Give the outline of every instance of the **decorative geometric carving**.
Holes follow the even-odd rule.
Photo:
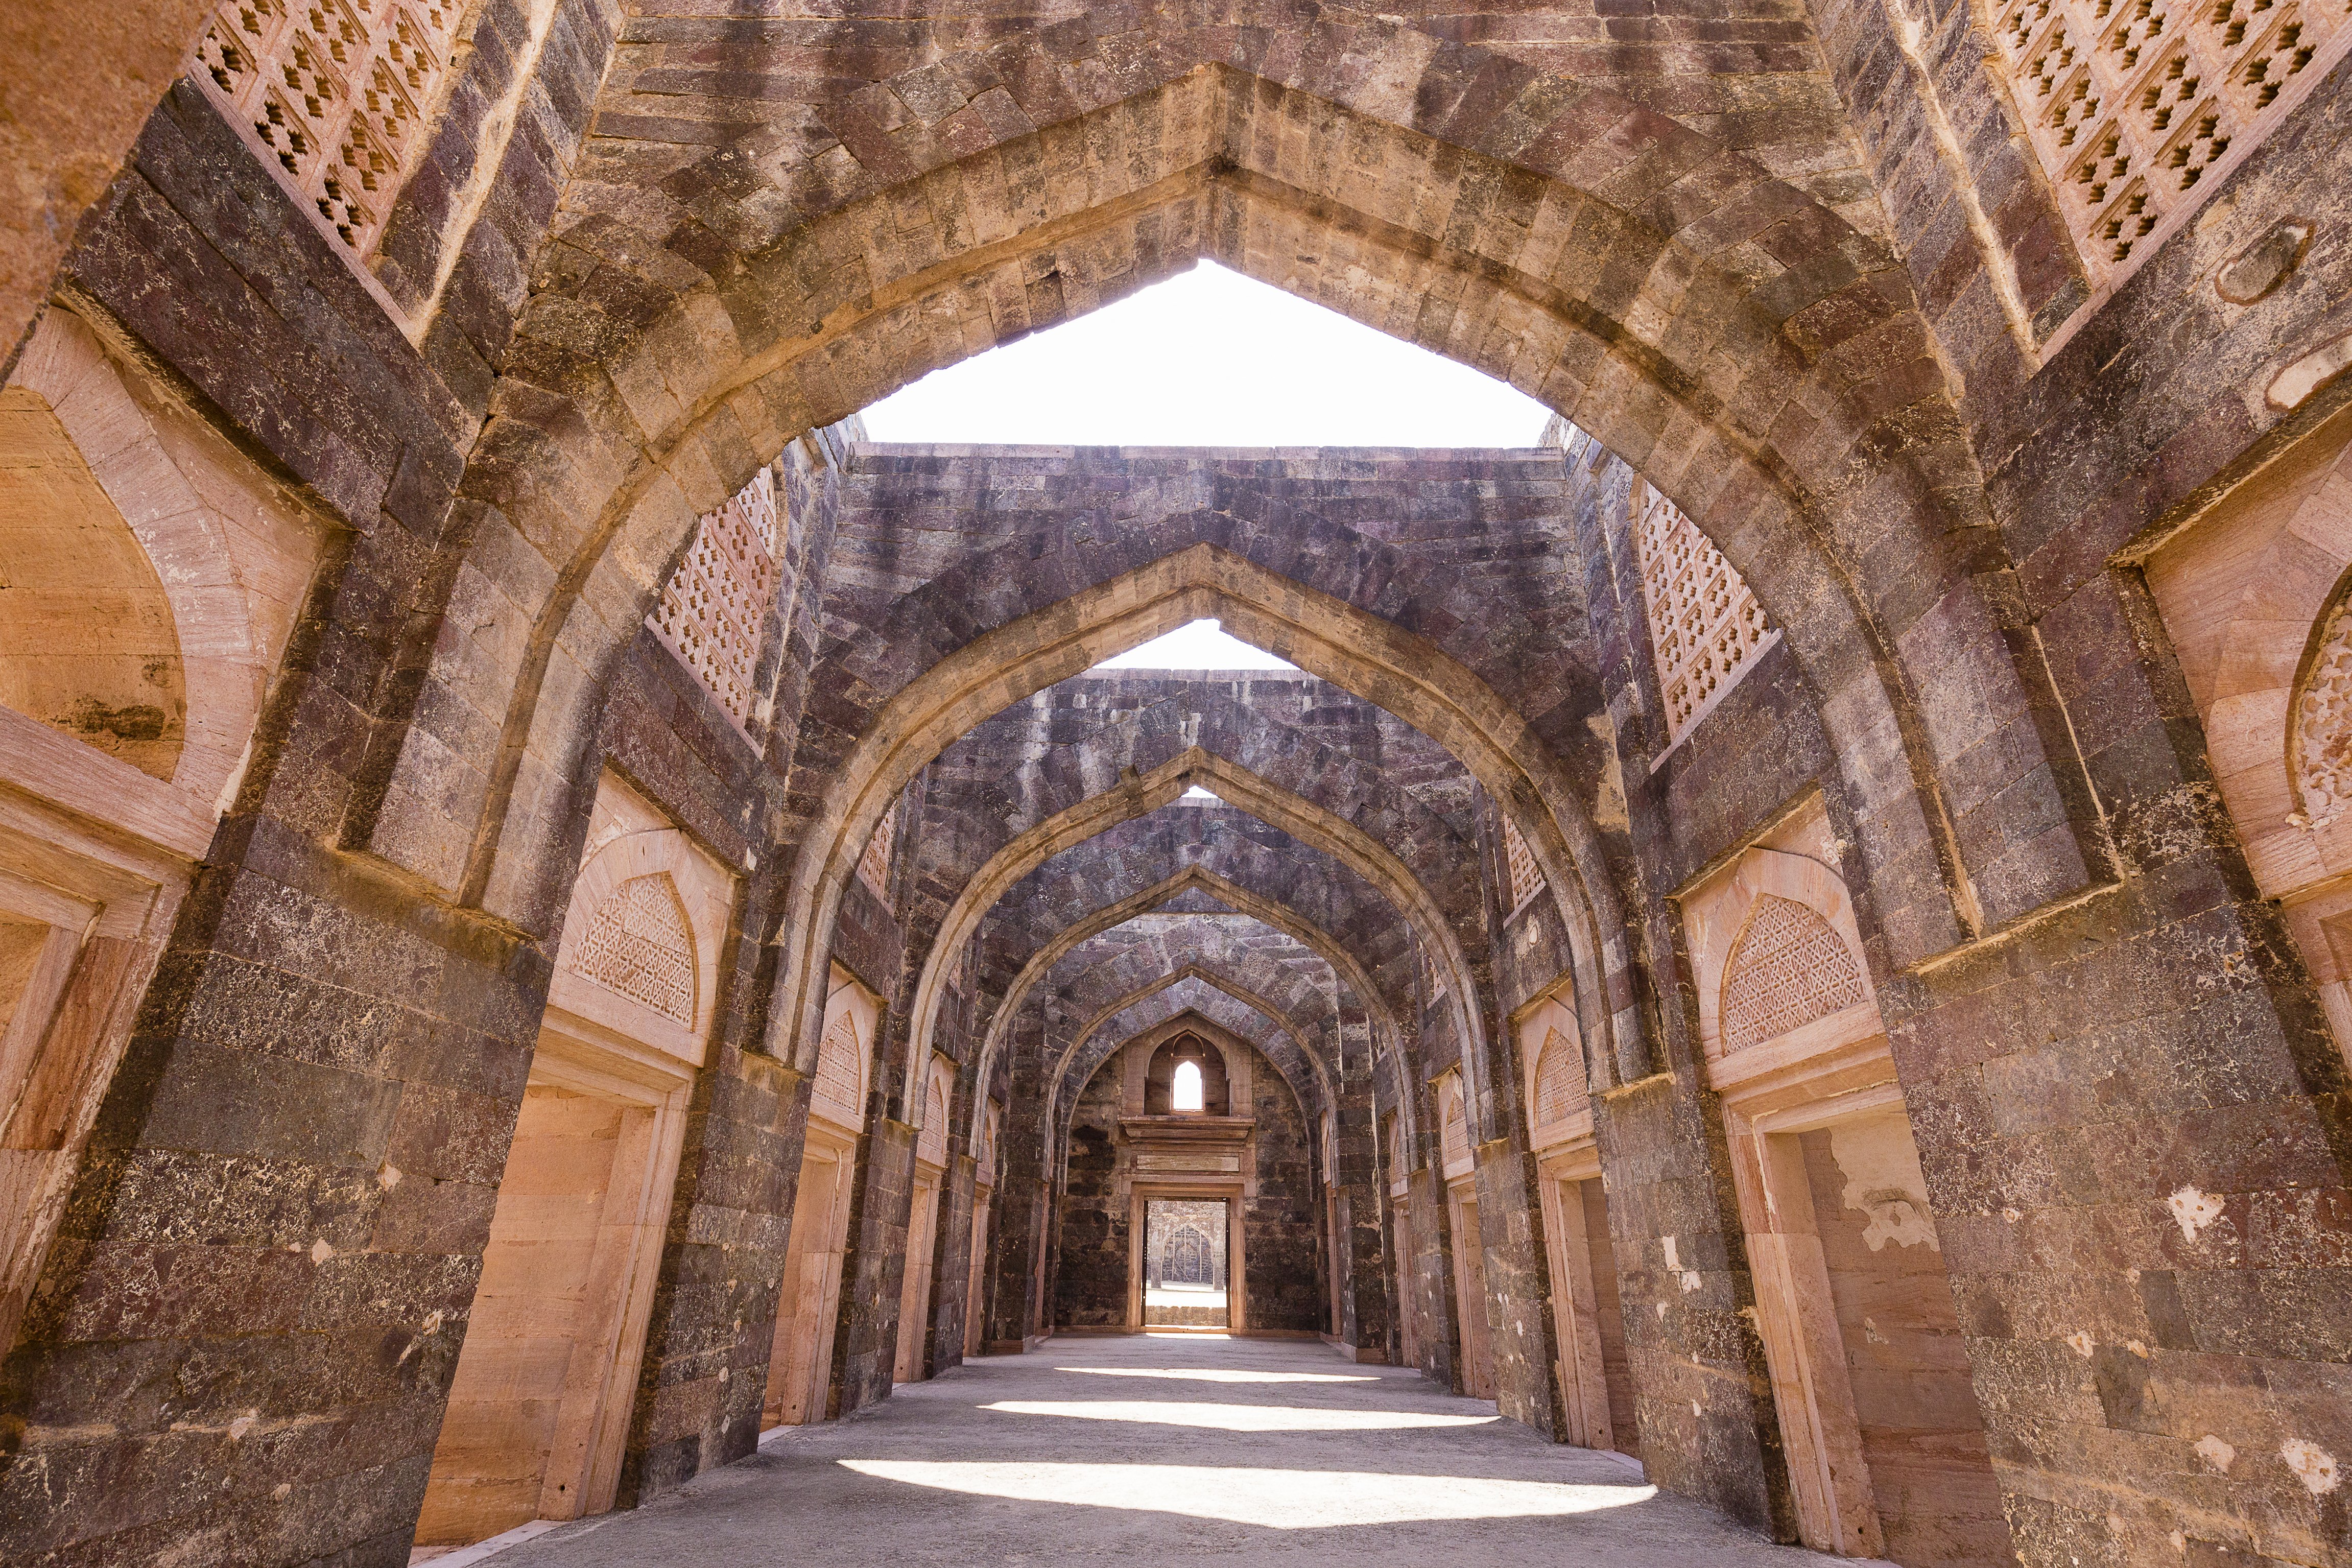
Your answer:
[[[887,886],[895,847],[896,808],[885,814],[861,855],[857,867],[857,873],[877,898],[887,903]]]
[[[840,1125],[856,1128],[862,1125],[864,1114],[863,1073],[865,1045],[859,1038],[856,1020],[846,1006],[835,1010],[821,1036],[813,1095],[813,1108]]]
[[[695,981],[692,940],[676,891],[666,873],[635,878],[617,889],[593,915],[571,967],[583,977],[690,1027],[694,1021]]]
[[[1467,1140],[1465,1111],[1462,1094],[1457,1080],[1449,1080],[1441,1093],[1442,1144],[1444,1162],[1449,1167],[1469,1158],[1470,1149]]]
[[[191,74],[231,120],[258,141],[293,193],[313,205],[342,245],[362,263],[373,257],[394,198],[425,149],[427,126],[441,104],[466,8],[455,0],[229,0],[217,7],[196,46]]]
[[[2094,280],[2116,283],[2146,257],[2145,240],[2167,219],[2199,203],[2215,185],[2206,175],[2227,153],[2256,144],[2285,113],[2282,94],[2291,83],[2317,79],[2352,40],[2352,18],[2340,0],[2307,5],[2301,0],[2000,0],[1994,30],[2017,107]]]
[[[1636,551],[1671,741],[1678,741],[1721,690],[1727,689],[1760,654],[1771,628],[1762,609],[1738,573],[1692,521],[1661,493],[1643,484],[1635,531]]]
[[[646,621],[659,638],[696,676],[739,727],[749,728],[754,699],[753,685],[762,622],[776,584],[780,517],[772,471],[763,468],[727,505],[700,518],[693,544],[666,584],[658,604]]]
[[[949,1104],[951,1080],[950,1069],[935,1059],[928,1078],[923,1122],[918,1143],[918,1157],[934,1165],[944,1166],[947,1159]]]
[[[1514,822],[1507,816],[1502,818],[1505,855],[1509,888],[1509,907],[1512,912],[1517,911],[1545,886],[1545,878],[1531,849]]]
[[[1726,965],[1721,1017],[1723,1048],[1727,1054],[1769,1040],[1866,999],[1859,969],[1848,945],[1818,912],[1791,900],[1768,895],[1759,899]]]
[[[2296,700],[2294,732],[2304,816],[2314,825],[2323,824],[2340,815],[2352,798],[2352,599],[2339,604],[2330,616],[2306,683]]]
[[[1589,1105],[1589,1090],[1578,1042],[1555,1028],[1548,1029],[1538,1057],[1536,1100],[1536,1122],[1546,1127],[1576,1113]]]

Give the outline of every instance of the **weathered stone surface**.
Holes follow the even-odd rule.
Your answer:
[[[838,1415],[889,1395],[929,1063],[955,1069],[919,1370],[1025,1341],[1125,1312],[1127,1213],[1104,1185],[1120,1045],[1191,1015],[1251,1052],[1260,1133],[1246,1289],[1262,1327],[1317,1332],[1462,1387],[1481,1322],[1504,1414],[1559,1436],[1572,1363],[1517,1014],[1555,997],[1575,1018],[1643,1461],[1653,1479],[1777,1538],[1822,1541],[1769,1321],[1786,1237],[1754,1226],[1727,1120],[1684,898],[1802,812],[1824,825],[1811,864],[1844,889],[1888,1064],[1864,1089],[1906,1110],[2011,1544],[2023,1563],[2351,1560],[2335,1467],[2352,1460],[2345,1241],[2352,1077],[2311,974],[2336,975],[2331,826],[2227,757],[2290,755],[2289,719],[2232,700],[2295,691],[2347,551],[2305,512],[2265,580],[2150,595],[2142,566],[2186,539],[2225,560],[2266,489],[2296,485],[2352,392],[2325,373],[2352,321],[2351,102],[2340,61],[2105,294],[2075,248],[2066,192],[2038,177],[1985,19],[1965,5],[1349,9],[1318,3],[876,16],[561,0],[492,5],[362,277],[180,68],[194,7],[11,16],[0,338],[69,308],[130,371],[334,527],[233,789],[136,1014],[0,1384],[0,1556],[37,1563],[404,1562],[460,1356],[598,780],[610,769],[738,879],[707,1056],[691,1092],[616,1491],[625,1507],[752,1450],[795,1217],[824,975],[837,963],[883,1000],[856,1148],[825,1405]],[[1092,310],[1205,257],[1512,381],[1577,423],[1566,447],[1478,452],[885,447],[839,420],[929,370]],[[1664,723],[1633,513],[1637,484],[1671,496],[1753,587],[1780,640],[1678,741]],[[700,516],[767,468],[788,513],[746,721],[737,722],[642,625]],[[1206,614],[1305,667],[1272,676],[1082,673],[1103,654]],[[2258,681],[2173,652],[2276,621]],[[1485,1300],[1463,1300],[1446,1184],[1475,1191]],[[2245,855],[2246,800],[2316,844],[2307,868]],[[44,829],[9,820],[9,877],[39,883]],[[993,1154],[991,1237],[971,1296],[973,1191]],[[1510,897],[1505,824],[1528,845],[1548,890]],[[1454,1155],[1429,1085],[1454,1068],[1467,1089]],[[887,815],[898,852],[878,879],[854,869]]]

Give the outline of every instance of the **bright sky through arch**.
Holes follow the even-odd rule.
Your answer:
[[[1202,618],[1189,623],[1093,666],[1094,669],[1208,670],[1294,671],[1297,667],[1224,632],[1217,619]]]
[[[1265,284],[1204,261],[1195,268],[1073,321],[933,373],[863,411],[871,439],[894,442],[1257,447],[1303,446],[1526,447],[1536,444],[1549,411],[1505,383]]]

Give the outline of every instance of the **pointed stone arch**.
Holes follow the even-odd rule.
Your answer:
[[[1193,961],[1096,1007],[1072,1035],[1069,1045],[1045,1075],[1048,1094],[1044,1114],[1049,1135],[1064,1112],[1060,1087],[1085,1060],[1097,1037],[1121,1015],[1190,980],[1198,982],[1265,1016],[1297,1051],[1310,1069],[1315,1093],[1310,1097],[1307,1085],[1291,1084],[1303,1108],[1313,1104],[1326,1110],[1336,1102],[1337,1085],[1328,1065],[1310,1043],[1309,1033],[1299,1026],[1282,1005],[1221,972],[1214,963]],[[1076,1073],[1082,1084],[1100,1066],[1098,1058]],[[1113,1049],[1135,1032],[1129,1031],[1108,1044]]]
[[[1190,890],[1201,890],[1301,942],[1330,963],[1344,984],[1356,991],[1371,1015],[1376,1057],[1384,1044],[1390,1059],[1397,1058],[1398,1026],[1352,954],[1325,932],[1279,904],[1262,898],[1202,868],[1189,867],[1164,880],[1074,921],[1050,943],[1030,958],[1010,986],[982,1044],[980,1076],[984,1083],[1009,1039],[1022,1002],[1060,957],[1095,934],[1157,908]]]
[[[389,814],[455,799],[478,895],[527,756],[563,777],[576,718],[538,710],[554,660],[593,672],[634,621],[685,530],[789,437],[990,341],[986,281],[1009,268],[1056,280],[1053,304],[1016,330],[1053,323],[1205,254],[1394,331],[1428,314],[1409,307],[1444,297],[1454,326],[1432,346],[1531,389],[1621,453],[1703,524],[1784,626],[1841,743],[1866,858],[1904,891],[1890,923],[1905,962],[2082,880],[2088,851],[2060,836],[2020,856],[1969,818],[1990,797],[1962,764],[1998,728],[2040,788],[2087,822],[2078,762],[2044,757],[2034,711],[2047,672],[2020,669],[1977,579],[2006,570],[1983,528],[1981,486],[1906,274],[1885,249],[1741,153],[1601,90],[1472,47],[1448,68],[1500,71],[1542,120],[1505,130],[1486,105],[1471,135],[1433,105],[1396,89],[1386,65],[1360,79],[1233,58],[1231,28],[1161,38],[1150,79],[1055,101],[1038,129],[984,132],[996,144],[954,163],[927,153],[910,166],[762,206],[712,191],[740,227],[692,261],[600,216],[566,234],[572,265],[527,318],[468,488],[545,563],[514,589],[532,629],[507,651],[514,679],[471,682],[514,695],[503,716],[478,713],[499,736],[488,773],[432,790],[447,742],[421,736],[387,762]],[[1699,216],[1654,192],[1583,188],[1580,148],[1617,132],[1674,142],[1676,179],[1705,166],[1724,201]],[[1083,175],[1029,189],[999,223],[919,233],[898,252],[874,247],[885,211],[1003,211],[1003,161],[1026,138],[1030,163],[1075,159]],[[673,261],[671,304],[614,326],[593,358],[574,345],[589,279],[628,270],[635,297],[647,248]],[[1409,192],[1458,188],[1503,193],[1507,214],[1462,223]],[[1328,25],[1370,65],[1400,44],[1394,26],[1333,15]],[[982,330],[930,335],[931,319],[969,314]],[[1333,153],[1377,146],[1382,175]]]
[[[1628,962],[1617,898],[1594,834],[1563,768],[1487,680],[1407,626],[1316,587],[1316,579],[1404,616],[1415,607],[1378,546],[1332,527],[1248,531],[1228,517],[1208,512],[1157,524],[1131,542],[1133,551],[1168,550],[1171,532],[1196,538],[1125,572],[1106,574],[1104,540],[1042,560],[1033,550],[1003,562],[1003,578],[948,574],[911,597],[969,606],[948,622],[959,644],[939,654],[898,646],[815,679],[838,716],[854,714],[847,745],[819,747],[839,758],[834,783],[803,837],[782,922],[785,934],[770,1045],[791,1058],[813,1026],[804,977],[824,952],[856,852],[908,779],[955,736],[1009,702],[1192,620],[1218,617],[1237,635],[1396,714],[1449,749],[1506,808],[1517,814],[1559,901],[1582,997],[1598,998]],[[1646,1050],[1631,1005],[1584,1021],[1592,1037],[1615,1043],[1629,1077],[1647,1070]],[[1449,969],[1466,981],[1457,936],[1434,919],[1425,935]],[[1487,1026],[1460,987],[1454,988],[1459,1020],[1481,1059]],[[1222,760],[1204,756],[1196,770],[1220,796],[1247,805],[1212,783]],[[1235,547],[1266,549],[1297,577],[1244,555]],[[1257,788],[1245,775],[1218,775],[1244,793]],[[1375,861],[1395,858],[1370,844]]]
[[[1457,1024],[1482,1052],[1486,1033],[1475,998],[1479,994],[1454,924],[1395,855],[1362,830],[1309,802],[1274,788],[1226,760],[1195,749],[1041,823],[1000,851],[968,885],[945,921],[917,988],[909,1032],[919,1046],[929,1038],[944,991],[945,956],[961,945],[1002,893],[1052,854],[1119,822],[1167,805],[1196,783],[1349,866],[1394,903],[1454,978],[1450,989]],[[984,1076],[990,1069],[1014,1011],[1013,999],[1042,971],[1034,958],[997,1011],[979,1061]],[[1340,969],[1371,1003],[1381,994],[1352,958]],[[1220,879],[1210,881],[1204,872],[1194,885],[1265,904]]]

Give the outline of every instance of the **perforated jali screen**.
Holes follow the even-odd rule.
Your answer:
[[[233,0],[217,7],[199,40],[192,74],[241,130],[258,142],[299,197],[312,204],[344,247],[362,261],[373,254],[394,197],[423,155],[432,119],[438,113],[468,8],[457,0]]]
[[[577,973],[601,985],[685,1025],[693,1022],[695,984],[692,941],[674,889],[665,875],[636,877],[614,890],[592,918],[572,965]]]
[[[699,680],[740,727],[750,726],[761,626],[776,587],[781,521],[772,474],[764,469],[723,507],[700,518],[692,545],[669,579],[647,624]]]
[[[1812,910],[1792,900],[1768,895],[1759,900],[1726,964],[1720,1030],[1724,1050],[1730,1053],[1774,1038],[1866,999],[1859,969],[1851,951],[1827,921]]]
[[[1657,669],[1672,740],[1678,741],[1721,691],[1727,689],[1764,649],[1771,627],[1752,592],[1714,543],[1673,502],[1647,485],[1637,485],[1635,540]]]
[[[1509,907],[1515,911],[1526,904],[1544,886],[1545,879],[1528,844],[1515,824],[1507,816],[1503,820],[1503,837],[1509,887]]]
[[[1536,1104],[1538,1124],[1548,1125],[1569,1117],[1589,1105],[1589,1092],[1580,1047],[1576,1040],[1554,1027],[1547,1032],[1538,1060]]]
[[[2005,0],[1995,10],[1994,31],[2016,106],[2093,279],[2112,284],[2142,260],[2158,226],[2214,187],[2214,167],[2232,153],[2247,151],[2283,118],[2296,90],[2321,76],[2352,44],[2352,5],[2346,0]]]

